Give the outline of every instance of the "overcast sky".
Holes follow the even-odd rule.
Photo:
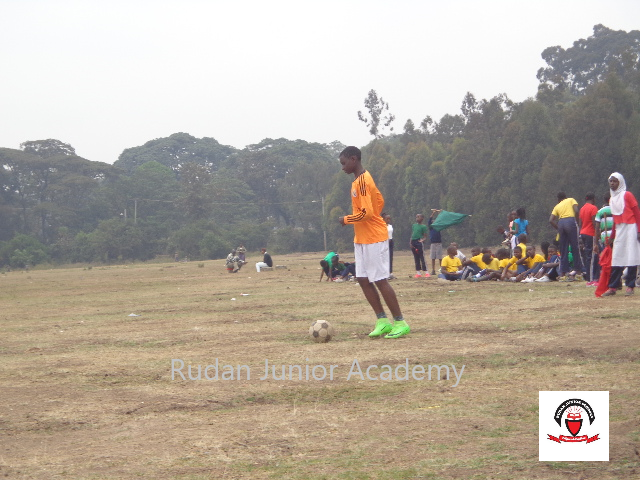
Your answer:
[[[427,114],[437,121],[445,114],[457,114],[467,90],[480,99],[505,93],[516,102],[536,95],[536,71],[544,65],[540,53],[548,46],[570,47],[576,39],[591,37],[596,24],[627,31],[640,29],[640,1],[636,0],[509,0],[277,1],[158,0],[96,1],[44,0],[0,0],[0,147],[17,148],[24,141],[54,138],[73,145],[77,154],[91,160],[113,163],[124,149],[181,131],[199,138],[210,137],[239,149],[268,137],[326,143],[334,140],[363,147],[371,138],[365,125],[356,118],[369,89],[375,89],[396,116],[395,130],[400,132],[409,117],[418,125]]]

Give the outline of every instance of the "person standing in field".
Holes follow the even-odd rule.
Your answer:
[[[420,214],[416,214],[416,222],[412,226],[412,233],[410,241],[410,247],[414,257],[415,268],[416,270],[415,278],[427,277],[429,276],[425,262],[423,245],[426,238],[428,229],[426,225],[424,225],[424,215]]]
[[[516,210],[516,217],[513,221],[511,227],[511,234],[517,238],[522,234],[528,234],[528,227],[529,223],[526,219],[526,212],[525,208],[521,207]]]
[[[624,177],[619,172],[613,172],[608,180],[611,194],[610,203],[611,211],[614,221],[614,236],[611,266],[611,273],[608,285],[609,289],[602,295],[607,296],[615,295],[617,288],[621,286],[622,276],[625,267],[627,267],[627,274],[625,279],[626,287],[625,296],[633,295],[636,284],[637,268],[640,262],[640,209],[634,195],[626,190],[626,183]]]
[[[568,198],[564,192],[559,192],[557,195],[558,204],[554,207],[549,220],[551,226],[558,230],[561,259],[560,272],[562,276],[567,276],[569,280],[573,280],[577,272],[582,272],[583,268],[579,252],[577,217],[579,216],[578,203],[574,198]],[[574,266],[574,270],[570,271],[569,260],[569,246],[573,254]]]
[[[354,224],[354,251],[356,267],[356,277],[364,295],[377,317],[375,328],[369,335],[372,339],[383,335],[387,338],[398,338],[409,333],[411,329],[404,319],[394,290],[388,280],[389,274],[389,255],[388,232],[385,222],[380,215],[384,206],[384,199],[369,172],[364,169],[361,162],[361,152],[357,147],[349,146],[341,152],[339,159],[344,173],[355,175],[351,188],[352,214],[338,218],[341,225]],[[382,305],[381,294],[393,317],[393,323],[389,320]]]
[[[585,273],[585,278],[590,286],[593,279],[599,277],[597,253],[594,252],[594,244],[593,240],[595,235],[595,217],[598,212],[598,209],[595,204],[595,193],[587,193],[585,197],[585,203],[582,207],[579,212],[580,239],[582,243],[584,254],[582,258],[583,262],[583,270]]]

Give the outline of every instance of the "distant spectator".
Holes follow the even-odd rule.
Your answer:
[[[229,273],[237,273],[241,268],[245,264],[239,258],[235,249],[226,257],[226,268]]]
[[[242,262],[245,263],[246,263],[246,256],[245,258],[246,253],[246,249],[243,244],[241,244],[236,248],[237,255]]]
[[[263,255],[263,261],[261,262],[257,262],[256,264],[256,268],[257,272],[260,272],[262,268],[269,267],[273,267],[272,257],[268,254],[265,248],[261,248],[261,252]]]

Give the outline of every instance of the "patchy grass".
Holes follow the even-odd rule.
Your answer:
[[[320,254],[275,257],[287,269],[256,273],[249,264],[239,274],[227,275],[222,261],[33,270],[0,274],[0,362],[0,436],[0,477],[97,479],[118,478],[191,479],[506,479],[632,478],[640,473],[640,382],[637,369],[640,358],[640,297],[596,299],[584,283],[528,285],[487,282],[476,284],[412,278],[412,258],[402,252],[396,255],[394,287],[413,333],[399,340],[370,340],[367,336],[375,320],[356,283],[318,283]],[[538,392],[542,390],[610,390],[610,462],[538,462]],[[308,326],[315,319],[328,319],[338,330],[337,338],[328,344],[316,344],[308,338]],[[429,366],[466,366],[457,386],[453,369],[438,381],[436,372],[428,379]],[[266,361],[277,369],[285,365],[286,380],[262,379]],[[334,365],[334,379],[314,380],[313,367]],[[411,372],[425,371],[423,379],[398,380],[408,363]],[[218,380],[205,380],[204,369],[218,361]],[[171,371],[172,359],[183,360],[185,380]],[[380,379],[384,364],[389,366],[393,380]],[[252,375],[237,377],[238,366],[247,366]],[[351,374],[356,359],[365,378]],[[202,380],[188,380],[188,365],[195,379],[200,365]],[[300,365],[289,380],[289,365]],[[225,371],[234,378],[222,380]]]

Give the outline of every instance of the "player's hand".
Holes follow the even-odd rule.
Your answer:
[[[344,217],[339,217],[339,220],[340,224],[344,226],[345,225],[346,225],[344,221]]]

